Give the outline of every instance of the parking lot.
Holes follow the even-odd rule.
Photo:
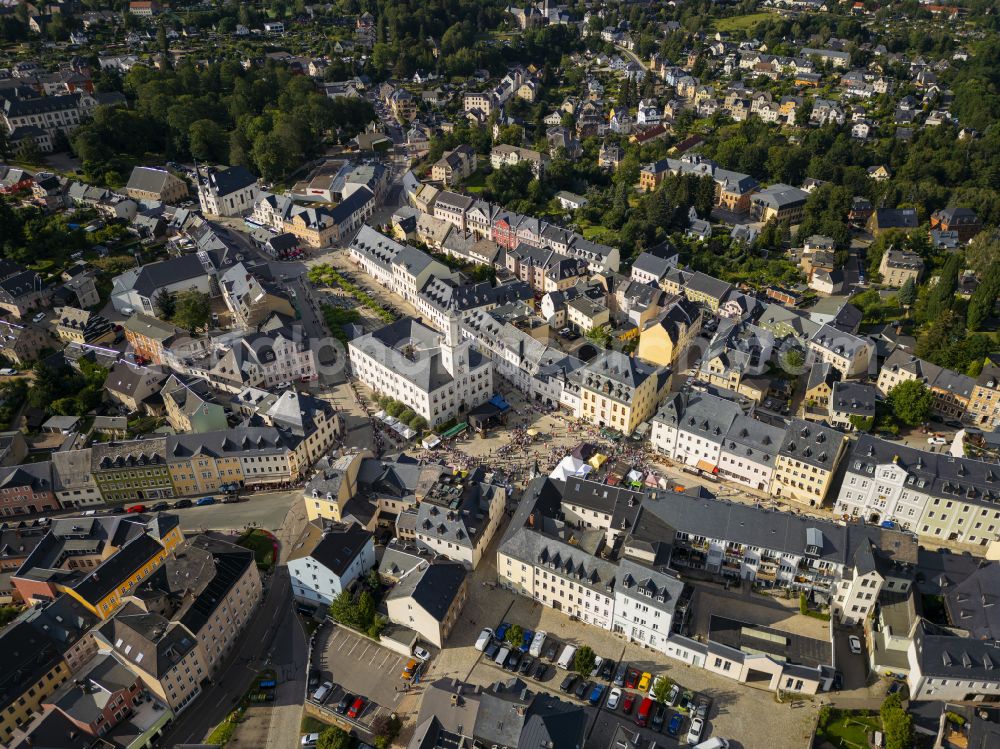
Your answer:
[[[338,719],[368,729],[380,714],[394,712],[403,695],[400,674],[409,659],[364,637],[334,624],[326,624],[317,634],[312,666],[321,672],[320,680],[333,682],[334,688],[324,700],[325,708],[338,712]],[[347,694],[366,699],[364,709],[355,721],[335,709]]]
[[[503,621],[536,631],[541,628],[562,643],[587,644],[600,656],[626,662],[640,671],[667,675],[682,687],[712,699],[704,736],[719,736],[730,739],[733,749],[766,749],[806,745],[820,700],[778,705],[772,692],[745,686],[715,674],[672,660],[665,655],[628,641],[612,632],[593,627],[529,600],[489,586],[495,575],[488,562],[475,572],[476,581],[470,588],[470,596],[463,615],[449,639],[448,646],[430,666],[427,679],[449,677],[484,686],[512,678],[512,674],[487,661],[473,646],[483,625],[496,629]],[[633,734],[638,731],[661,746],[679,745],[667,733],[638,728],[634,721],[636,701],[630,715],[624,715],[620,706],[615,712],[605,708],[609,686],[606,681],[600,708],[588,707],[587,746],[610,747],[618,724],[624,726]],[[551,666],[542,681],[518,674],[531,689],[542,689],[579,704],[575,696],[565,694],[558,689],[567,672]],[[680,745],[686,746],[687,720],[679,732]],[[668,723],[672,710],[663,723]]]

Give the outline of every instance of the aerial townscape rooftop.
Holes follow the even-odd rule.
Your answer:
[[[160,0],[42,4],[9,0],[0,14],[0,749],[138,749],[208,747],[287,749],[794,749],[994,749],[1000,745],[1000,39],[995,3],[826,0],[499,2],[164,3]]]

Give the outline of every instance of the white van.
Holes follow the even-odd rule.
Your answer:
[[[712,737],[695,746],[694,749],[728,749],[729,743],[727,740],[719,737]]]
[[[480,633],[476,642],[475,647],[478,652],[483,652],[488,645],[493,636],[493,630],[489,628],[484,628]]]
[[[326,681],[319,687],[316,690],[313,694],[313,700],[318,703],[322,704],[331,691],[333,686],[331,682]]]
[[[499,651],[496,656],[494,660],[496,665],[502,668],[510,654],[511,648],[507,646],[503,646]]]
[[[558,667],[564,670],[568,670],[571,666],[573,662],[577,648],[576,646],[567,644],[560,655],[557,663]]]
[[[539,630],[535,634],[529,649],[529,653],[531,656],[536,658],[540,656],[544,647],[547,634],[545,631]]]

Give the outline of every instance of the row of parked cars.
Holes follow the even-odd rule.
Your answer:
[[[315,687],[311,698],[316,704],[325,705],[334,695],[338,690],[343,692],[339,700],[333,707],[334,712],[352,719],[358,719],[368,703],[364,697],[352,694],[329,681],[325,681]],[[315,681],[319,679],[319,672],[310,673],[309,686],[313,688]]]
[[[604,701],[605,708],[612,712],[632,716],[637,726],[665,732],[673,737],[699,749],[727,749],[728,741],[718,737],[702,741],[711,701],[709,697],[684,689],[674,682],[659,701],[653,697],[665,689],[659,685],[666,677],[645,672],[624,662],[620,663],[597,656],[589,678],[569,672],[559,685],[560,690],[596,707]],[[505,621],[495,630],[483,628],[474,647],[499,666],[542,681],[550,668],[546,661],[568,671],[574,665],[576,645],[561,643],[544,632],[524,629],[518,642],[511,642],[508,636],[511,625]],[[600,681],[610,682],[610,691]]]

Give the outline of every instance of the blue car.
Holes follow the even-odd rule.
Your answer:
[[[528,628],[523,631],[523,635],[522,644],[518,647],[522,654],[527,653],[534,637],[534,632]]]
[[[199,499],[195,502],[196,506],[202,506],[213,505],[216,501],[214,497],[204,497]]]
[[[683,723],[683,716],[679,713],[675,713],[671,718],[667,726],[667,732],[672,736],[678,736],[681,730]]]
[[[509,629],[511,625],[507,622],[503,622],[497,629],[495,633],[495,639],[500,642],[504,642],[506,634]]]
[[[594,687],[589,696],[588,701],[590,704],[595,706],[599,704],[603,695],[604,690],[604,686],[600,684],[594,685]]]

